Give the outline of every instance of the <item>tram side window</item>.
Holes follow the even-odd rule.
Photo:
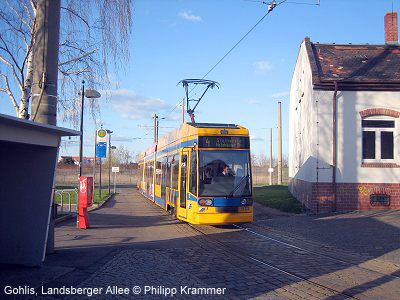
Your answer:
[[[143,176],[145,183],[147,183],[147,179],[148,173],[147,163],[145,163],[143,168],[144,170],[143,169],[144,173],[144,178]]]
[[[172,181],[172,188],[174,189],[178,189],[178,184],[179,166],[179,155],[174,155],[172,161],[172,168],[173,172]]]
[[[156,184],[159,185],[161,184],[161,162],[159,159],[156,163]]]
[[[197,195],[197,160],[196,151],[192,150],[191,154],[190,167],[190,186],[189,190],[192,194]]]
[[[148,184],[152,184],[153,182],[152,183],[153,177],[153,164],[154,163],[150,162],[146,164],[148,166],[146,167],[147,173],[147,182]]]
[[[162,183],[164,186],[166,182],[165,179],[166,181],[165,175],[166,177],[166,169],[167,161],[167,157],[163,157],[161,160],[161,164],[162,172],[161,171],[162,176],[161,181],[162,179]]]
[[[166,185],[167,187],[171,187],[171,157],[167,157],[166,164]]]
[[[144,180],[145,176],[145,169],[144,164],[139,164],[139,169],[140,181]]]

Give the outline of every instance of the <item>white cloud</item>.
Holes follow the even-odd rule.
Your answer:
[[[133,91],[121,89],[121,90],[110,91],[111,100],[111,104],[112,110],[120,114],[123,118],[136,120],[141,119],[147,119],[151,118],[154,112],[167,109],[170,107],[164,100],[157,98],[151,98],[139,95],[138,95]]]
[[[116,134],[112,134],[111,140],[113,141],[111,142],[128,142],[133,141],[133,138],[131,137],[120,136]]]
[[[255,68],[255,72],[258,74],[264,74],[271,70],[272,70],[272,68],[271,64],[267,61],[258,61],[253,64],[253,65]]]
[[[273,94],[272,97],[276,98],[289,96],[289,92],[287,90],[286,92],[282,92]]]
[[[179,16],[183,19],[192,22],[201,22],[203,21],[201,17],[199,16],[192,15],[190,11],[183,11],[179,13]]]
[[[250,137],[251,141],[256,142],[265,141],[265,138],[257,136],[258,135],[254,135],[250,134]]]
[[[246,99],[245,102],[249,104],[256,105],[260,105],[263,103],[259,101],[260,100],[250,99]]]

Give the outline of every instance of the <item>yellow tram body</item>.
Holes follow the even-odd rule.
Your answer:
[[[194,224],[207,224],[211,225],[253,222],[252,182],[250,158],[249,130],[241,126],[232,124],[187,123],[181,125],[178,129],[160,138],[158,143],[153,145],[139,155],[139,161],[140,179],[138,183],[138,188],[141,193],[164,209],[173,212],[178,219]]]

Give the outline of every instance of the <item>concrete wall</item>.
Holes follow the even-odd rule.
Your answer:
[[[34,266],[40,265],[44,259],[50,213],[51,195],[58,148],[52,147],[0,141],[0,165],[2,166],[0,192],[1,207],[0,214],[0,263],[29,265]]]

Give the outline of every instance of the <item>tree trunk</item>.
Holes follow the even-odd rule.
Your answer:
[[[20,101],[18,116],[20,118],[29,119],[28,111],[29,107],[29,100],[31,92],[32,87],[33,75],[33,57],[34,49],[32,48],[29,53],[27,61],[26,78],[23,89],[22,88],[22,93]]]

